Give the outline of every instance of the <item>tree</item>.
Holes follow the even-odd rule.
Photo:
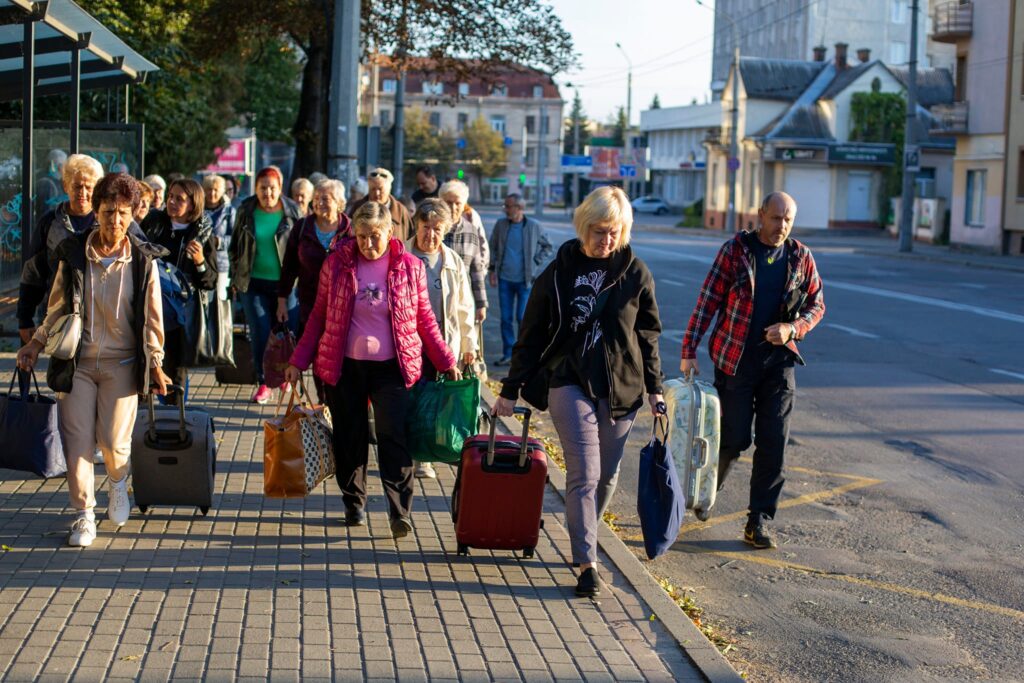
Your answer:
[[[402,187],[412,187],[414,169],[419,165],[428,164],[432,166],[439,177],[446,177],[454,161],[456,148],[454,136],[446,129],[439,130],[430,124],[428,114],[422,108],[412,107],[407,110],[405,126],[405,165],[403,169],[405,183]],[[384,160],[390,159],[393,146],[393,137],[388,135],[382,144],[381,157]],[[391,169],[393,173],[398,173],[398,169]]]
[[[649,108],[653,110],[661,108],[661,105],[659,95],[656,93],[653,97]]]
[[[466,142],[462,157],[463,161],[477,180],[478,184],[485,178],[498,176],[505,170],[507,159],[507,149],[504,144],[504,137],[492,128],[483,117],[479,117],[467,125],[463,132],[463,138]]]
[[[903,159],[906,109],[906,103],[904,94],[879,92],[876,86],[873,91],[854,93],[851,99],[851,141],[866,142],[895,143],[895,159],[899,160]],[[901,195],[903,174],[902,164],[897,163],[886,170],[885,179],[880,192],[880,222],[885,223],[889,210],[890,198]]]
[[[552,8],[540,0],[491,0],[482,16],[480,3],[469,0],[448,0],[442,3],[419,0],[397,0],[393,2],[361,1],[361,31],[365,55],[392,54],[397,69],[403,70],[409,60],[424,56],[434,61],[434,70],[455,82],[471,78],[491,80],[511,63],[540,69],[552,74],[569,69],[576,61],[572,40]],[[331,81],[330,44],[334,3],[329,0],[281,0],[272,4],[261,0],[202,0],[202,21],[194,40],[208,56],[246,58],[254,45],[287,35],[304,53],[300,106],[293,130],[296,145],[295,174],[303,175],[326,166],[326,130],[329,85]]]
[[[268,41],[245,67],[242,92],[233,107],[239,116],[239,123],[256,130],[259,138],[279,142],[293,142],[292,131],[298,111],[300,98],[299,81],[303,68],[297,48],[291,42],[275,39]]]
[[[591,126],[583,109],[583,104],[578,92],[576,92],[573,99],[572,108],[569,115],[565,121],[565,131],[563,137],[563,154],[582,154],[582,150],[589,144],[592,136]],[[578,151],[574,149],[575,126],[578,122],[579,128],[580,147]]]
[[[619,147],[624,147],[626,143],[626,133],[628,129],[628,124],[625,110],[623,107],[619,107],[613,123],[613,145]]]

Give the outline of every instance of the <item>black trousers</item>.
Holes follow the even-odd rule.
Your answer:
[[[391,517],[406,517],[410,514],[413,491],[412,462],[407,448],[405,423],[410,401],[410,392],[406,389],[397,359],[386,361],[362,361],[345,357],[340,381],[335,385],[324,385],[333,421],[333,437],[337,480],[347,509],[364,509],[366,504],[366,477],[369,449],[368,401],[373,405],[376,426],[378,463]]]
[[[783,473],[785,448],[789,437],[789,426],[795,398],[795,369],[790,362],[759,368],[753,363],[741,363],[737,375],[729,376],[716,367],[714,384],[719,394],[722,408],[721,437],[719,460],[719,480],[720,486],[735,460],[754,442],[753,467],[750,483],[749,518],[756,523],[762,518],[774,519],[785,479]]]

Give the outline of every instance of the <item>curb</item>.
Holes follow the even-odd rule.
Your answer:
[[[637,557],[603,522],[599,527],[599,545],[616,567],[650,607],[657,618],[707,680],[713,682],[743,683],[744,679],[735,670],[728,661],[668,596],[645,568]],[[565,474],[549,459],[549,484],[564,502]],[[522,426],[512,418],[497,418],[502,427],[512,434],[519,434]],[[495,397],[490,388],[481,384],[481,397],[488,406],[493,406]]]

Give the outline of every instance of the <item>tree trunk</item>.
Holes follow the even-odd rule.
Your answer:
[[[326,168],[326,143],[324,126],[327,119],[326,113],[328,101],[326,96],[330,67],[326,32],[317,31],[311,34],[305,51],[307,60],[303,72],[300,106],[293,132],[295,143],[295,158],[293,167],[292,178],[305,177],[315,171],[323,172]]]

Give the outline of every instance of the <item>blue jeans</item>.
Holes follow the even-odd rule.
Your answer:
[[[516,333],[516,326],[520,325],[525,312],[526,304],[531,288],[524,282],[514,282],[498,278],[498,282],[502,341],[503,349],[502,358],[511,358],[512,350],[517,338]]]
[[[258,384],[264,384],[263,357],[272,327],[276,320],[278,281],[252,278],[246,291],[239,294],[244,312],[257,376]],[[289,326],[294,333],[298,325],[298,305],[294,289],[288,297],[289,319]]]

